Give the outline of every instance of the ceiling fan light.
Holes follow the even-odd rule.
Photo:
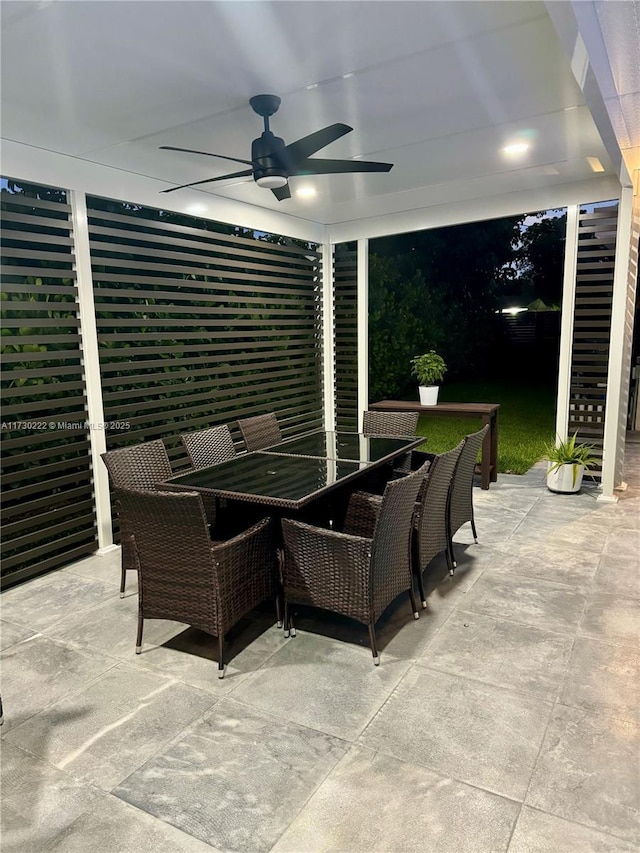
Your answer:
[[[255,182],[261,187],[271,189],[283,188],[287,183],[287,177],[278,175],[267,175],[269,176],[258,177]]]

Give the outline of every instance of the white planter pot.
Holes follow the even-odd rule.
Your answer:
[[[584,472],[584,466],[577,464],[563,464],[558,468],[547,473],[547,486],[552,492],[561,493],[575,493],[580,490]],[[552,463],[548,463],[550,468]]]
[[[426,406],[432,406],[437,404],[438,398],[439,386],[419,386],[420,404]]]

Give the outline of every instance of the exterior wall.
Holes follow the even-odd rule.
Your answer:
[[[79,314],[81,305],[77,274],[78,252],[74,240],[69,193],[55,188],[32,185],[11,186],[1,192],[3,219],[2,262],[2,463],[3,467],[2,498],[2,584],[21,581],[71,562],[97,550],[97,537],[91,459],[91,434],[86,392],[83,332]]]
[[[325,394],[322,369],[324,332],[330,334],[328,353],[333,360],[333,324],[323,322],[323,289],[333,276],[324,276],[318,245],[206,220],[45,186],[17,185],[3,191],[3,388],[4,412],[3,447],[4,587],[59,567],[112,543],[111,514],[106,473],[100,452],[161,437],[176,468],[185,464],[179,434],[225,422],[239,441],[236,418],[274,410],[286,437],[323,426]],[[45,423],[44,429],[29,429],[22,424]]]

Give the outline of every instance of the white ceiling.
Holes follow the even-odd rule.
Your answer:
[[[640,169],[640,4],[636,2],[614,2],[598,0],[595,4],[596,13],[613,82],[613,91],[604,91],[605,104],[610,115],[621,151],[630,172]]]
[[[291,180],[292,190],[307,183],[318,189],[315,200],[295,198],[282,202],[250,180],[211,185],[157,197],[157,206],[182,203],[178,197],[202,200],[202,208],[226,198],[330,226],[455,203],[477,206],[482,200],[596,180],[586,157],[598,157],[605,169],[600,181],[616,173],[543,2],[410,2],[310,0],[306,2],[248,2],[165,1],[5,2],[2,6],[2,131],[8,153],[21,152],[20,163],[64,154],[90,186],[90,174],[113,175],[119,190],[144,178],[154,194],[170,186],[235,171],[235,163],[158,150],[159,145],[174,145],[247,158],[262,121],[249,109],[248,98],[263,91],[280,95],[283,102],[271,128],[288,143],[332,122],[347,122],[355,130],[316,155],[322,157],[381,159],[396,164],[389,174],[329,176]],[[631,74],[623,68],[617,73],[629,89],[629,109],[637,116],[637,67]],[[526,156],[509,159],[501,149],[522,138],[531,144]],[[604,23],[615,36],[610,12],[602,10]]]

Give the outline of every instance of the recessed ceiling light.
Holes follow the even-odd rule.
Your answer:
[[[185,208],[186,212],[196,215],[199,214],[204,213],[208,210],[208,206],[203,203],[194,203],[189,205]]]
[[[306,86],[307,91],[308,90],[311,90],[317,88],[319,84],[318,83],[314,83]]]
[[[590,167],[594,173],[601,173],[605,171],[605,169],[598,157],[588,156],[586,159]]]
[[[302,186],[296,190],[296,195],[303,198],[311,198],[316,195],[316,191],[315,187],[311,186]]]
[[[515,155],[524,154],[529,148],[529,144],[525,142],[520,142],[518,143],[514,143],[506,146],[502,149],[504,153],[510,156]]]

